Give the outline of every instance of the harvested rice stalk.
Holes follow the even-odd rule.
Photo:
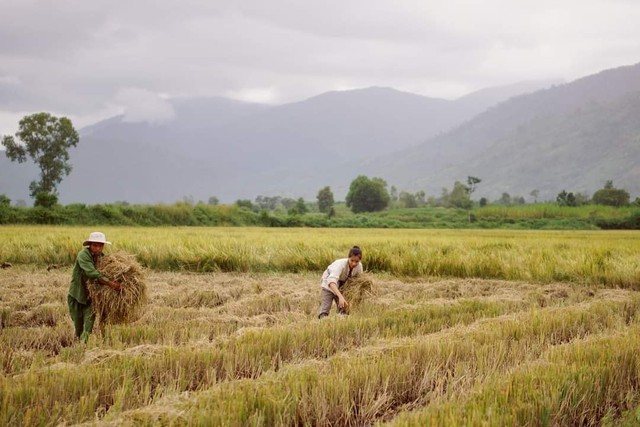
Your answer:
[[[142,314],[142,309],[148,300],[147,293],[147,286],[143,268],[137,261],[134,255],[119,250],[103,257],[97,267],[99,271],[110,279],[119,282],[122,290],[117,291],[105,286],[89,282],[87,286],[100,327],[109,324],[129,323],[138,319]]]
[[[379,293],[373,281],[371,274],[365,272],[356,277],[348,279],[346,283],[342,286],[341,292],[348,303],[346,310],[348,314],[351,309],[355,308],[363,303],[367,298],[375,296]]]

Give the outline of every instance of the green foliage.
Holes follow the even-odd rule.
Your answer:
[[[40,181],[33,181],[30,185],[31,197],[36,198],[39,193],[55,194],[57,185],[62,181],[62,177],[68,175],[72,169],[69,159],[68,149],[77,145],[80,137],[67,117],[58,118],[47,113],[38,113],[22,118],[19,123],[19,129],[15,136],[5,136],[2,140],[2,144],[6,149],[6,155],[11,161],[25,162],[28,155],[40,169]]]
[[[51,208],[55,206],[58,202],[58,196],[54,193],[40,192],[35,195],[35,199],[34,206],[39,207],[47,208]]]
[[[471,209],[473,205],[470,195],[475,191],[477,185],[481,180],[475,177],[469,176],[467,179],[467,185],[466,185],[459,181],[455,182],[453,187],[450,192],[448,188],[442,188],[441,196],[437,199],[431,197],[428,204],[432,206],[438,206],[463,209]],[[416,205],[425,205],[424,199],[425,195],[424,192],[416,193]]]
[[[603,229],[624,229],[635,230],[640,229],[640,210],[636,210],[630,213],[627,217],[621,218],[603,218],[596,221],[597,226]]]
[[[458,181],[456,181],[452,190],[448,195],[448,206],[464,209],[468,209],[472,207],[473,203],[470,198],[470,188]]]
[[[534,201],[534,203],[537,203],[537,198],[539,194],[540,191],[537,189],[535,189],[530,192],[530,196],[533,197]]]
[[[10,206],[11,201],[6,195],[2,194],[0,197],[0,224],[7,224],[13,222],[12,220],[16,220],[12,216],[13,210]]]
[[[412,194],[405,191],[401,191],[399,195],[399,201],[403,206],[405,208],[414,208],[418,207],[418,203],[416,197]]]
[[[236,201],[236,205],[239,207],[244,208],[251,210],[255,210],[256,208],[255,206],[250,200],[246,199],[240,199]]]
[[[472,176],[468,176],[467,179],[467,184],[468,194],[470,195],[476,190],[477,186],[482,180],[479,178]]]
[[[329,213],[333,206],[335,202],[334,200],[334,196],[329,186],[320,189],[317,195],[318,207],[319,211],[323,213]]]
[[[301,196],[296,202],[294,206],[289,209],[289,215],[303,215],[308,212],[309,209],[308,209],[306,204],[303,198]]]
[[[561,206],[550,204],[500,206],[491,205],[468,210],[455,208],[433,207],[387,209],[383,211],[353,214],[343,203],[336,204],[327,214],[316,212],[297,213],[295,204],[290,212],[262,210],[258,212],[237,205],[224,205],[212,206],[201,202],[195,205],[185,202],[178,202],[171,205],[150,205],[106,204],[88,205],[82,204],[56,205],[51,208],[38,207],[30,208],[0,204],[0,224],[134,225],[147,226],[232,226],[301,227],[362,228],[497,228],[520,229],[640,229],[640,208],[631,206],[619,208],[599,205],[588,205],[576,207]],[[42,210],[52,210],[47,214]]]
[[[611,217],[620,218],[624,217],[629,212],[635,211],[631,208],[616,209],[612,207],[597,205],[586,205],[575,208],[564,206],[560,206],[555,203],[540,203],[536,204],[519,206],[511,206],[489,205],[473,211],[478,217],[483,218],[489,217],[519,220],[520,219],[564,219],[568,218],[585,219],[590,219]]]
[[[496,202],[496,204],[506,206],[511,206],[512,204],[512,198],[510,194],[506,192],[503,192],[500,198]]]
[[[263,210],[274,211],[282,206],[282,198],[279,196],[264,196],[260,195],[255,198],[255,203],[259,208]]]
[[[621,206],[625,206],[629,204],[630,196],[626,190],[622,189],[615,188],[612,181],[607,181],[603,189],[601,189],[595,192],[592,199],[594,203],[603,205],[614,206],[618,207]]]
[[[61,210],[56,208],[49,208],[38,206],[27,211],[27,222],[33,224],[57,224],[61,223],[63,218]]]
[[[281,204],[284,208],[287,211],[291,209],[296,205],[297,201],[295,199],[284,197],[286,198],[281,198],[280,201]]]
[[[355,213],[380,211],[386,208],[390,201],[390,196],[386,188],[387,184],[382,178],[374,178],[370,179],[364,175],[360,175],[351,183],[349,191],[346,197],[346,205]]]
[[[556,202],[557,202],[559,206],[566,206],[573,207],[577,206],[576,199],[575,195],[571,192],[567,193],[565,190],[561,190],[563,191],[559,193],[556,198]]]

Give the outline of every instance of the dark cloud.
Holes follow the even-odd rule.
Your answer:
[[[488,86],[541,78],[574,78],[604,69],[637,62],[640,34],[634,19],[640,10],[636,2],[595,0],[587,4],[575,0],[559,3],[546,0],[531,2],[492,0],[487,2],[403,0],[392,2],[380,0],[328,0],[324,2],[301,2],[296,0],[198,1],[141,0],[133,2],[83,1],[7,0],[0,2],[0,112],[52,110],[83,118],[127,107],[123,91],[137,90],[149,95],[149,112],[167,113],[151,101],[160,96],[230,96],[262,102],[289,102],[330,90],[372,86],[389,86],[430,96],[453,97]]]

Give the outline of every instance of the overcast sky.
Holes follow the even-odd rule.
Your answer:
[[[388,0],[269,0],[228,1],[168,0],[0,0],[0,134],[15,133],[20,117],[40,111],[69,116],[78,128],[123,111],[133,120],[164,120],[173,114],[166,97],[189,96],[222,96],[248,101],[278,104],[304,99],[327,91],[376,86],[386,86],[427,96],[452,99],[478,89],[528,80],[549,79],[571,80],[609,68],[640,63],[640,2],[633,0]]]

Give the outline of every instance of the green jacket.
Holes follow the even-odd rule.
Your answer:
[[[73,270],[72,277],[68,294],[81,304],[89,304],[89,299],[86,284],[89,279],[93,279],[102,278],[106,280],[110,280],[98,271],[91,254],[89,248],[85,247],[77,255]]]

